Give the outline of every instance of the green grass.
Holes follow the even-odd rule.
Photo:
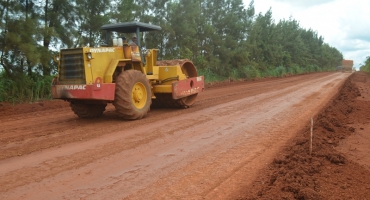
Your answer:
[[[5,75],[5,73],[0,73],[0,102],[8,102],[14,104],[28,102],[33,102],[46,99],[51,99],[51,92],[50,88],[51,84],[52,76],[45,77],[40,75],[35,75],[31,77],[24,75],[19,75],[10,77]]]

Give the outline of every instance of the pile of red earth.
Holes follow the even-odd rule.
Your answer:
[[[314,123],[312,142],[312,153],[310,156],[311,136],[311,124],[308,124],[306,128],[299,133],[296,137],[289,141],[281,152],[268,167],[260,172],[261,175],[254,181],[253,185],[242,192],[245,195],[238,198],[251,200],[256,199],[295,199],[306,200],[310,199],[314,200],[341,199],[370,199],[370,157],[369,153],[370,145],[370,94],[370,77],[366,73],[360,72],[356,72],[348,78],[337,95],[328,104],[324,110],[313,119]],[[367,149],[363,156],[357,159],[339,150],[342,143],[348,138],[360,132],[366,135],[367,142],[360,142],[351,145],[366,145]],[[357,146],[351,148],[356,150]]]

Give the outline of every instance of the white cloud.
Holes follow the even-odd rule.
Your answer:
[[[254,3],[256,14],[260,13],[264,13],[271,8],[273,17],[277,23],[280,19],[289,19],[290,15],[294,19],[298,21],[301,27],[307,29],[311,29],[315,31],[320,35],[324,37],[324,41],[330,45],[338,49],[343,55],[345,59],[353,59],[356,67],[365,62],[367,56],[370,56],[370,1],[366,0],[355,0],[351,1],[345,0],[313,0],[309,1],[303,0],[255,0]],[[245,5],[249,5],[250,0],[243,0]]]
[[[298,7],[302,7],[304,8],[313,6],[317,6],[331,2],[335,0],[275,0],[278,2],[287,3],[294,6]]]

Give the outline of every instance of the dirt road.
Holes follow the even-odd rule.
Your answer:
[[[319,113],[314,118],[314,125],[312,130],[310,124],[296,134],[292,139],[287,142],[282,150],[276,154],[274,160],[268,164],[268,166],[260,170],[256,179],[249,185],[236,192],[234,198],[229,199],[258,200],[287,199],[310,200],[362,200],[369,199],[370,195],[370,102],[370,75],[364,72],[355,72],[346,80],[341,89]],[[312,153],[308,153],[311,145]]]
[[[206,91],[200,94],[196,103],[193,107],[184,110],[170,109],[153,109],[145,119],[134,121],[124,121],[119,119],[110,105],[102,118],[91,120],[78,119],[72,112],[66,103],[61,101],[43,102],[30,105],[23,105],[12,107],[5,105],[0,106],[0,184],[0,199],[224,199],[234,197],[235,191],[239,191],[252,183],[260,169],[265,167],[271,162],[287,141],[308,124],[310,118],[318,113],[338,91],[349,73],[319,73],[292,77],[251,82],[232,83],[225,86],[208,87]]]

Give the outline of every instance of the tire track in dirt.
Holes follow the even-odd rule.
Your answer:
[[[250,175],[265,164],[286,140],[305,123],[310,116],[327,102],[345,78],[344,74],[320,74],[301,80],[296,78],[275,80],[271,84],[267,81],[246,86],[242,85],[227,88],[220,93],[222,97],[210,96],[208,100],[200,95],[199,105],[191,109],[183,110],[161,109],[152,111],[147,118],[137,121],[121,121],[116,119],[113,113],[108,113],[104,120],[94,120],[91,127],[86,120],[77,120],[71,124],[83,124],[67,133],[82,136],[83,132],[87,133],[97,131],[96,135],[80,142],[61,145],[61,147],[0,161],[0,184],[8,198],[27,196],[37,198],[55,197],[55,188],[62,192],[60,198],[94,198],[125,197],[134,199],[151,198],[179,198],[188,197],[197,199],[203,197],[211,199],[214,197],[219,198],[230,193],[235,185],[230,183],[240,182],[241,176],[236,177],[242,170]],[[48,190],[41,194],[34,190],[39,185],[46,185]],[[317,91],[331,83],[334,87],[327,93]],[[217,88],[211,90],[207,95],[217,92]],[[261,155],[267,155],[265,159],[260,159]],[[98,134],[105,130],[105,134]]]
[[[208,88],[205,92],[198,95],[198,102],[190,109],[185,109],[181,110],[175,109],[155,109],[150,112],[147,118],[140,120],[141,123],[130,121],[123,121],[117,118],[112,105],[108,105],[107,110],[102,118],[90,120],[80,119],[76,117],[68,106],[68,102],[58,101],[52,101],[53,105],[48,106],[47,102],[43,103],[18,106],[0,116],[0,160],[15,156],[23,155],[40,150],[62,145],[66,143],[84,141],[117,131],[138,126],[142,124],[146,124],[161,119],[171,118],[179,115],[198,110],[225,102],[250,96],[273,90],[278,90],[287,86],[317,78],[326,77],[327,73],[319,73],[285,78],[242,83],[234,82],[223,87],[227,92],[220,91],[218,87]],[[28,110],[30,106],[32,110]]]

